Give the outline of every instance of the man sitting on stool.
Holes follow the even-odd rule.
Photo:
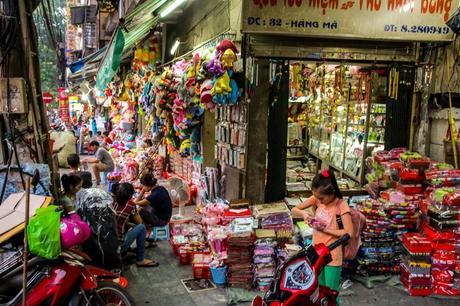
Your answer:
[[[109,152],[105,148],[101,147],[98,141],[92,141],[89,145],[88,149],[93,152],[95,152],[95,158],[87,158],[80,161],[83,163],[93,163],[92,169],[96,178],[96,185],[99,185],[101,181],[100,174],[102,172],[112,172],[114,169],[114,163],[112,158]]]
[[[157,184],[157,181],[151,173],[147,173],[141,177],[140,182],[143,187],[135,203],[140,207],[139,214],[145,224],[150,227],[163,227],[167,225],[171,218],[172,214],[172,203],[168,192],[164,187]],[[147,193],[150,192],[148,196],[144,198],[145,193]]]

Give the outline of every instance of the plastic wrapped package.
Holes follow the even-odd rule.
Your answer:
[[[406,152],[408,150],[405,148],[394,148],[389,151],[389,152],[391,155],[393,159],[399,159],[401,155],[402,154]]]
[[[437,179],[442,178],[460,178],[460,170],[456,169],[442,170],[430,170],[432,169],[425,171],[425,176],[427,180]]]
[[[455,221],[460,220],[460,208],[451,207],[443,205],[430,205],[428,208],[428,217],[441,221]]]
[[[420,233],[405,233],[402,237],[402,241],[403,245],[408,252],[412,255],[429,254],[431,253],[432,247],[431,243],[425,236]]]
[[[450,193],[444,196],[443,200],[443,204],[450,206],[459,206],[460,208],[460,190],[457,190],[452,193]]]
[[[399,176],[402,181],[420,181],[424,180],[424,176],[423,173],[419,172],[421,171],[417,169],[404,168],[399,172]]]
[[[429,225],[435,229],[441,231],[447,231],[456,229],[460,227],[460,220],[453,220],[441,221],[433,218],[429,218]]]
[[[421,193],[423,189],[421,184],[399,184],[398,186],[398,190],[399,190],[405,194],[411,195],[415,194],[419,194]]]
[[[422,157],[421,153],[415,152],[406,151],[406,152],[401,153],[399,157],[402,161],[407,162],[411,159],[421,159]]]
[[[429,169],[430,165],[431,162],[429,158],[425,157],[421,157],[423,158],[409,158],[408,163],[408,167],[412,169],[420,170],[425,170]]]

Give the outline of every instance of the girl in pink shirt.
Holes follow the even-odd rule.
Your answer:
[[[343,201],[341,192],[338,187],[336,179],[332,170],[326,169],[315,176],[312,182],[312,191],[313,195],[304,202],[291,209],[294,215],[302,217],[305,221],[311,225],[313,229],[313,245],[323,243],[329,245],[345,234],[353,235],[353,227],[350,209],[345,201]],[[339,291],[343,257],[343,251],[341,246],[332,251],[332,261],[325,267],[320,276],[319,280],[320,284],[328,287],[334,290]],[[315,210],[314,217],[305,210],[313,205]]]

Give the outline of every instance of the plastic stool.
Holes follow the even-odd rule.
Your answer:
[[[110,193],[112,189],[113,182],[111,181],[109,181],[107,185],[107,192],[109,192]]]
[[[154,227],[152,231],[151,237],[154,241],[163,240],[170,240],[169,228],[169,224],[163,227]]]
[[[101,178],[102,184],[106,185],[107,183],[107,173],[105,172],[101,172]]]

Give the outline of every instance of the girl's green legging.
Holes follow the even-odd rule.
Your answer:
[[[319,277],[319,284],[322,285],[339,292],[340,286],[340,282],[342,267],[340,266],[329,266],[329,265],[324,268]],[[337,303],[339,306],[339,298],[337,298]]]

